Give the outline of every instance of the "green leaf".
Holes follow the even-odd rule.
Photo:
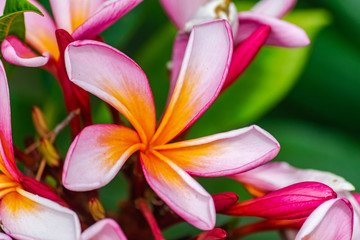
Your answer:
[[[41,11],[36,7],[25,0],[7,0],[5,6],[4,11],[4,15],[0,19],[0,43],[9,35],[13,35],[17,37],[22,40],[25,40],[25,31],[24,16],[24,12],[31,11],[43,15]]]
[[[191,130],[191,136],[201,136],[231,129],[246,125],[258,119],[270,110],[283,99],[292,87],[302,72],[312,46],[308,47],[294,49],[274,48],[266,47],[261,50],[259,54],[246,72],[237,80],[233,86],[226,90],[197,122]],[[308,33],[309,37],[313,40],[318,32],[326,25],[330,22],[327,12],[320,10],[298,10],[289,15],[286,20],[295,24],[301,27]]]

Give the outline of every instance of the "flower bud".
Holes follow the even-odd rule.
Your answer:
[[[42,138],[40,142],[40,150],[41,152],[45,158],[47,163],[50,167],[55,167],[59,166],[60,157],[59,156],[55,148],[51,142],[45,138]]]
[[[40,137],[45,138],[48,134],[49,133],[49,129],[44,116],[42,112],[38,107],[34,106],[32,110],[32,116],[34,125],[36,130]]]
[[[226,193],[221,193],[212,195],[213,201],[214,199],[215,208],[217,212],[220,212],[229,208],[235,204],[238,200],[239,198],[237,194],[230,192],[224,192]]]
[[[221,240],[226,239],[227,235],[226,231],[222,229],[218,228],[216,228],[202,233],[198,235],[195,239],[198,240]]]
[[[297,219],[309,216],[313,210],[323,203],[331,199],[336,198],[337,194],[328,186],[317,182],[302,182],[277,190],[258,198],[237,203],[224,212],[227,214],[241,216],[252,216],[273,219]]]
[[[91,198],[89,202],[89,209],[92,216],[95,221],[98,221],[105,218],[105,212],[104,208],[101,203],[98,199],[94,197],[95,198]]]

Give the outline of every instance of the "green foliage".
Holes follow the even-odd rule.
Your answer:
[[[25,0],[6,0],[6,2],[3,15],[0,19],[0,43],[9,35],[13,35],[17,37],[22,40],[26,39],[25,38],[24,12],[30,11],[43,15],[39,9]]]

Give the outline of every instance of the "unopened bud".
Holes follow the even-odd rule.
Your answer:
[[[221,193],[212,195],[213,201],[214,199],[215,208],[217,212],[222,212],[220,211],[228,209],[232,206],[237,202],[239,198],[237,194],[230,192],[224,192],[226,193]]]
[[[38,107],[34,106],[32,110],[32,116],[34,125],[36,130],[40,137],[45,138],[48,134],[49,133],[49,129],[44,116],[42,112]]]
[[[98,221],[105,218],[105,212],[104,208],[101,203],[98,199],[94,197],[95,198],[91,198],[89,202],[89,209],[92,216],[95,221]]]
[[[226,231],[222,229],[218,228],[216,228],[202,233],[197,236],[196,239],[197,240],[221,240],[226,239],[227,235]]]
[[[55,167],[59,166],[60,157],[59,156],[55,148],[51,142],[45,138],[42,138],[40,142],[40,150],[46,160],[47,164],[51,167]]]
[[[237,203],[224,212],[227,214],[241,216],[252,216],[273,219],[297,219],[309,216],[313,210],[323,203],[338,196],[329,186],[316,182],[302,182],[277,190],[258,198]]]

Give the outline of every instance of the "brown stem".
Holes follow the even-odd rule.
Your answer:
[[[43,173],[46,166],[46,160],[47,159],[43,158],[42,159],[39,166],[35,179],[35,180],[40,181]]]

